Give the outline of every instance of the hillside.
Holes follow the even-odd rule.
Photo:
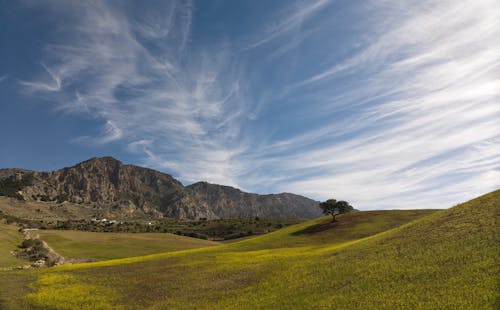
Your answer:
[[[132,309],[136,308],[213,309],[297,308],[380,309],[397,308],[440,309],[476,309],[495,308],[499,297],[497,287],[500,271],[497,258],[499,238],[497,220],[500,204],[500,191],[496,191],[444,211],[408,211],[360,212],[339,216],[339,225],[330,225],[327,218],[299,224],[267,235],[220,246],[140,257],[53,268],[42,272],[17,274],[20,283],[31,282],[30,277],[37,277],[31,293],[20,287],[16,298],[11,297],[10,302],[43,308],[68,309]],[[9,273],[3,277],[15,277]]]
[[[301,196],[286,193],[271,195],[261,195],[243,192],[235,188],[202,182],[185,187],[176,179],[165,173],[132,165],[126,165],[111,157],[89,159],[74,166],[50,172],[39,172],[20,169],[0,169],[0,196],[9,197],[22,201],[41,205],[40,210],[47,209],[44,205],[63,210],[72,209],[79,205],[83,209],[94,209],[94,213],[103,214],[112,218],[142,217],[155,218],[196,219],[205,218],[210,219],[248,217],[283,217],[313,218],[321,215],[316,201]],[[0,210],[7,212],[0,203]],[[49,212],[52,216],[58,212]],[[30,213],[30,218],[37,215]]]

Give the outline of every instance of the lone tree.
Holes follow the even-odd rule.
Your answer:
[[[348,202],[344,201],[338,201],[334,199],[329,199],[324,202],[321,202],[319,205],[325,215],[330,215],[334,218],[332,218],[332,222],[336,222],[336,215],[349,212],[353,210],[353,208]]]

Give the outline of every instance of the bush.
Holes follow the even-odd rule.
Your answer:
[[[32,175],[23,175],[20,180],[15,177],[17,176],[11,176],[7,178],[0,181],[0,196],[12,197],[21,200],[25,199],[17,193],[20,191],[26,186],[32,185],[32,181],[33,179]]]
[[[68,200],[68,195],[65,193],[60,193],[56,198],[57,203],[62,203]]]

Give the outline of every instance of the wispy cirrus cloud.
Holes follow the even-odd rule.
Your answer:
[[[57,13],[74,19],[74,27],[67,30],[73,39],[46,45],[43,67],[49,78],[44,81],[20,81],[21,85],[30,91],[46,94],[56,105],[56,109],[72,113],[80,113],[104,121],[102,132],[96,136],[84,136],[76,138],[75,142],[94,145],[120,141],[128,144],[128,150],[143,155],[145,164],[174,172],[185,180],[194,181],[200,178],[236,185],[231,179],[237,175],[231,158],[244,148],[236,140],[238,119],[245,118],[242,106],[238,103],[241,99],[238,68],[232,64],[230,51],[223,45],[205,49],[192,55],[186,49],[189,39],[192,20],[192,5],[190,1],[176,1],[152,8],[146,6],[141,14],[130,16],[125,7],[110,7],[106,3],[82,4],[67,4],[62,8],[53,8]]]
[[[62,87],[61,82],[60,74],[52,71],[52,69],[48,68],[43,62],[41,65],[50,78],[43,80],[45,81],[27,81],[19,80],[19,83],[24,86],[28,90],[34,92],[56,92],[60,91]]]
[[[111,120],[107,120],[105,125],[101,133],[97,136],[81,136],[73,140],[74,142],[84,144],[94,145],[105,144],[116,141],[123,138],[123,132],[121,128]]]
[[[499,186],[500,156],[500,74],[500,7],[496,1],[375,1],[341,7],[335,1],[319,0],[312,2],[295,2],[271,15],[267,25],[256,24],[245,42],[228,34],[225,39],[199,45],[193,34],[196,4],[186,1],[169,2],[136,11],[125,4],[95,3],[68,3],[48,7],[55,13],[73,21],[62,39],[46,45],[39,79],[19,81],[25,90],[44,96],[54,103],[57,110],[99,119],[103,124],[99,135],[78,137],[75,142],[97,145],[119,143],[145,165],[171,172],[186,182],[206,180],[261,192],[291,191],[322,199],[332,197],[346,199],[361,209],[443,207],[471,198]]]
[[[272,26],[266,28],[264,31],[257,34],[257,39],[252,42],[244,48],[244,50],[256,48],[276,39],[285,34],[292,32],[297,36],[300,32],[300,28],[306,20],[315,17],[313,16],[333,2],[330,0],[314,0],[316,1],[302,2],[296,2],[289,8],[280,13],[278,17],[274,17]],[[294,38],[289,44],[285,44],[281,49],[281,53],[283,53],[283,48],[289,49],[296,47],[298,42]]]
[[[326,126],[277,143],[278,149],[303,146],[285,161],[279,160],[283,170],[302,171],[307,168],[316,169],[316,173],[306,179],[300,178],[285,185],[288,189],[321,197],[337,194],[367,208],[388,207],[438,207],[445,202],[458,202],[499,186],[500,152],[500,107],[500,44],[495,38],[500,35],[500,29],[498,4],[490,1],[470,1],[461,3],[443,2],[416,7],[407,2],[402,13],[396,5],[391,15],[402,16],[386,26],[381,19],[380,26],[389,28],[372,39],[354,56],[296,84],[297,92],[314,92],[319,113],[357,107],[345,119],[335,120],[338,124]],[[323,91],[337,79],[347,79],[355,77],[354,90],[339,91],[334,87],[331,92]],[[314,146],[340,135],[351,135],[331,145]],[[309,144],[313,149],[303,150]]]

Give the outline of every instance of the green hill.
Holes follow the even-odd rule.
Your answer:
[[[36,309],[257,309],[282,309],[413,309],[488,309],[498,307],[498,283],[500,272],[497,256],[499,237],[496,220],[499,212],[500,191],[496,191],[444,211],[402,211],[358,212],[340,216],[338,225],[331,225],[326,218],[296,225],[262,236],[219,246],[84,264],[63,266],[39,271],[4,273],[3,278],[18,278],[21,284],[37,279],[28,286],[20,284],[18,291],[9,286],[11,294],[2,302],[11,307],[28,305]],[[0,293],[3,280],[0,273]]]

